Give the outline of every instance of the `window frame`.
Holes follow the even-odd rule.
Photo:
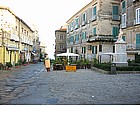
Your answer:
[[[140,24],[140,8],[137,8],[136,11],[136,24]]]

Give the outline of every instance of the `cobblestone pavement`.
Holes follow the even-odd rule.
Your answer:
[[[42,105],[40,104],[47,105],[97,105],[105,105],[109,104],[113,105],[115,104],[119,105],[128,104],[140,104],[140,74],[128,74],[110,75],[98,73],[91,70],[87,70],[83,69],[76,72],[55,71],[47,72],[42,63],[37,64],[32,64],[15,71],[10,72],[6,77],[0,78],[0,104],[15,105],[24,105],[22,104],[31,105],[29,104],[36,105],[34,104]]]

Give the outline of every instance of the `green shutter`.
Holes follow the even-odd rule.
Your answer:
[[[82,32],[82,40],[86,39],[86,32]]]
[[[124,0],[122,3],[122,8],[123,10],[126,6],[126,2]]]
[[[96,27],[94,27],[93,30],[93,35],[96,35]]]
[[[113,15],[119,15],[119,9],[118,8],[120,7],[116,6],[113,6]]]
[[[122,38],[125,42],[126,41],[126,37],[124,36],[122,36]]]
[[[78,18],[76,18],[75,23],[76,21],[76,25],[78,25]]]
[[[96,15],[96,5],[93,9],[93,15]]]
[[[92,46],[92,54],[94,54],[94,46]]]
[[[136,34],[136,48],[140,48],[140,34]]]
[[[119,28],[117,27],[113,27],[112,32],[113,37],[114,36],[118,36],[119,32]]]

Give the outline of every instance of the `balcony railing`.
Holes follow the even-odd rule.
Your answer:
[[[93,15],[92,17],[92,21],[95,21],[97,19],[97,15]]]
[[[120,16],[118,15],[112,15],[112,19],[115,20],[120,20]]]
[[[101,41],[108,41],[106,42],[110,41],[108,42],[113,42],[117,41],[117,38],[112,36],[113,35],[90,35],[88,39],[87,37],[87,42]]]

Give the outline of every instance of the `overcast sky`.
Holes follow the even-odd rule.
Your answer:
[[[29,25],[34,24],[38,26],[39,27],[39,31],[40,41],[45,43],[48,49],[49,57],[53,58],[54,48],[53,44],[55,44],[55,30],[59,29],[61,26],[65,24],[67,20],[92,0],[49,0],[50,1],[46,0],[0,0],[0,4],[8,6],[15,14],[21,18]]]

